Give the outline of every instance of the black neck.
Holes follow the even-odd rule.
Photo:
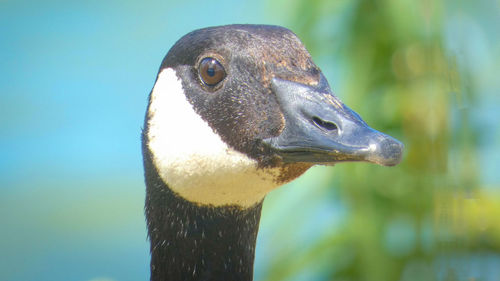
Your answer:
[[[149,151],[145,150],[144,156],[145,174],[147,190],[145,208],[148,230],[151,246],[151,281],[180,280],[252,280],[255,246],[259,223],[262,203],[247,209],[243,209],[233,206],[218,207],[200,206],[187,201],[175,194],[160,178],[156,169],[152,163]]]

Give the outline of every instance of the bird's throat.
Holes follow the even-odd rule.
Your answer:
[[[148,190],[146,202],[146,210],[151,248],[151,280],[252,280],[256,238],[257,237],[261,208],[261,203],[249,209],[241,209],[237,207],[217,207],[197,206],[175,195],[167,188],[163,190],[154,190],[157,186]]]
[[[252,280],[256,238],[258,231],[262,202],[248,208],[243,208],[235,206],[222,206],[216,207],[192,203],[178,196],[163,182],[153,166],[150,156],[145,155],[146,177],[147,191],[145,209],[151,248],[151,281],[180,280]]]

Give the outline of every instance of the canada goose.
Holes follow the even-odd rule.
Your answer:
[[[316,163],[329,165],[343,161],[367,161],[388,166],[398,164],[404,147],[399,141],[372,129],[354,112],[333,95],[327,81],[299,39],[290,30],[276,26],[254,25],[230,25],[196,30],[182,37],[170,50],[161,64],[155,84],[150,94],[142,138],[146,186],[147,186],[145,207],[151,254],[151,280],[252,280],[255,245],[263,199],[268,192],[296,178]]]

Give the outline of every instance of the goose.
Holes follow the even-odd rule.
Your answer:
[[[195,30],[180,38],[168,52],[162,62],[149,98],[142,135],[142,146],[146,189],[145,210],[151,257],[151,280],[252,280],[256,240],[263,201],[268,192],[298,177],[314,165],[330,165],[345,161],[365,161],[392,167],[400,162],[404,145],[395,139],[371,128],[357,114],[342,103],[333,93],[326,79],[294,32],[282,27],[265,25],[226,25]]]

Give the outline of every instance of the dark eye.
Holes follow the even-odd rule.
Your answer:
[[[226,73],[223,67],[220,62],[213,58],[208,57],[201,60],[199,67],[199,74],[201,79],[206,85],[210,86],[214,86],[220,82],[226,77]]]

